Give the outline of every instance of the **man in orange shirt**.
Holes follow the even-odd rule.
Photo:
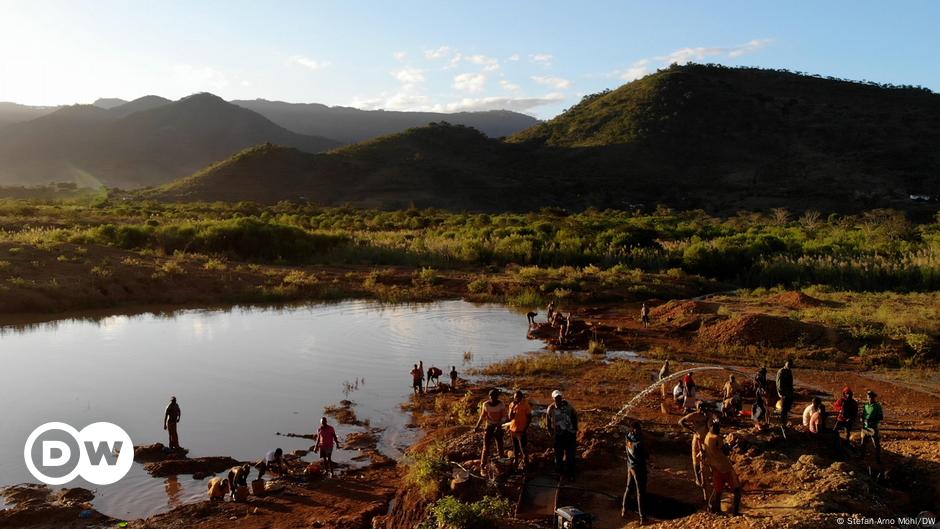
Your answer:
[[[509,408],[510,428],[514,459],[514,466],[519,467],[520,459],[524,470],[527,465],[527,428],[531,422],[532,414],[532,407],[521,390],[517,390],[514,394],[513,400]]]
[[[507,408],[504,403],[499,400],[500,391],[496,389],[492,389],[489,393],[489,400],[483,402],[481,406],[481,413],[474,430],[479,430],[482,423],[486,420],[486,426],[484,436],[484,444],[480,461],[481,472],[486,473],[486,468],[487,460],[490,453],[490,445],[495,442],[496,446],[496,459],[502,458],[503,448],[503,433],[502,426],[507,417]]]

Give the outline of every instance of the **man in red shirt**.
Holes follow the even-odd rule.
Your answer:
[[[423,393],[423,386],[422,382],[424,377],[423,369],[416,364],[415,364],[413,369],[410,373],[413,378],[413,389],[415,394],[419,394]]]
[[[318,452],[326,467],[329,477],[333,477],[333,463],[331,457],[334,446],[341,449],[340,443],[334,428],[327,423],[327,418],[322,416],[320,425],[317,435],[317,441],[314,450]]]

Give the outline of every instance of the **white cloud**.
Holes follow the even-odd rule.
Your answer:
[[[530,55],[530,59],[534,62],[543,66],[547,67],[552,65],[553,61],[553,55],[545,53],[538,53]]]
[[[489,57],[485,55],[473,55],[464,57],[464,60],[473,64],[482,66],[484,71],[492,71],[499,68],[499,61],[495,58]]]
[[[423,53],[427,59],[440,59],[450,55],[453,50],[447,46],[440,46],[439,48],[431,50],[427,50]]]
[[[651,72],[650,67],[650,59],[641,59],[631,64],[631,66],[620,72],[620,77],[626,80],[631,81],[642,77]]]
[[[520,55],[517,53],[511,55],[506,59],[509,61],[519,61],[520,59]]]
[[[230,82],[226,75],[222,72],[211,67],[205,66],[195,66],[188,64],[177,64],[173,66],[173,75],[175,83],[185,87],[186,91],[193,92],[215,90],[219,90],[229,86]]]
[[[553,76],[533,76],[530,78],[540,84],[553,86],[557,89],[566,89],[570,87],[572,83],[567,79],[562,78]]]
[[[512,92],[517,92],[520,88],[520,86],[509,81],[505,80],[500,80],[499,83],[505,90]]]
[[[422,70],[413,68],[404,68],[393,73],[393,76],[402,83],[413,84],[423,83],[425,80],[424,74]]]
[[[333,64],[329,61],[322,61],[313,59],[300,55],[295,55],[288,59],[289,63],[301,66],[309,69],[315,71],[330,67]]]
[[[395,52],[392,54],[396,61],[404,61],[407,57],[407,53],[403,51],[397,51],[399,52]]]
[[[745,44],[732,49],[729,51],[728,56],[734,58],[755,52],[766,46],[772,42],[772,39],[754,39]]]
[[[493,110],[509,110],[523,112],[537,107],[560,102],[564,100],[564,95],[552,93],[542,97],[520,98],[497,97],[463,98],[453,102],[433,105],[426,110],[442,112],[480,111]]]
[[[674,63],[682,65],[692,61],[701,61],[708,58],[715,57],[736,58],[756,52],[771,43],[772,39],[755,39],[741,45],[732,47],[689,47],[678,49],[666,55],[641,59],[632,63],[628,68],[614,72],[624,80],[633,80],[644,76],[652,72],[657,65],[666,66]]]
[[[480,91],[484,88],[487,78],[485,74],[481,73],[463,73],[454,77],[453,83],[453,87],[458,90],[470,92],[476,92]]]
[[[725,56],[731,58],[736,58],[748,54],[756,52],[771,42],[771,39],[754,39],[742,45],[733,47],[707,47],[685,48],[674,51],[668,55],[655,58],[670,64],[674,63],[683,64],[695,60],[702,60],[709,57],[714,57]]]

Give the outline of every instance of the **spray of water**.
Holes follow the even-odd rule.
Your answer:
[[[726,366],[701,366],[680,371],[672,374],[661,380],[655,382],[640,392],[620,409],[613,417],[607,426],[608,428],[618,425],[626,416],[631,409],[642,401],[645,397],[654,392],[659,390],[662,384],[666,384],[674,380],[679,379],[690,373],[708,371],[730,371],[746,376],[750,376],[749,373],[737,368]]]

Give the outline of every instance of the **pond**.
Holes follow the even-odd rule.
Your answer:
[[[22,448],[29,433],[44,422],[61,421],[79,428],[104,420],[123,426],[136,444],[167,443],[161,420],[170,395],[176,395],[183,412],[178,435],[192,457],[219,455],[254,461],[276,446],[288,451],[310,448],[308,440],[276,436],[277,432],[313,433],[325,406],[349,398],[359,419],[385,429],[379,449],[393,458],[417,437],[400,405],[411,393],[410,369],[420,360],[445,370],[456,365],[459,372],[528,351],[542,349],[543,343],[526,339],[526,317],[503,306],[451,301],[414,305],[383,305],[363,300],[340,303],[279,307],[237,307],[224,310],[183,310],[174,313],[63,320],[39,325],[0,328],[0,399],[6,408],[0,423],[0,486],[34,481],[25,467]],[[69,485],[97,489],[96,509],[119,518],[138,518],[162,512],[178,504],[204,498],[205,483],[187,476],[153,479],[136,462],[129,475],[114,485],[98,487],[76,480]],[[338,426],[340,437],[359,428]],[[342,461],[358,454],[350,451],[338,451]]]

